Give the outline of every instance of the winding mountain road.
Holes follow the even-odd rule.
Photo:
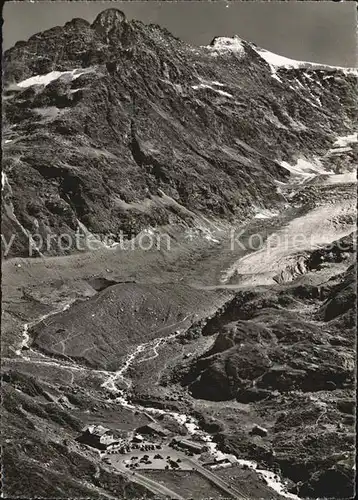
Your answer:
[[[202,466],[197,462],[189,458],[188,460],[196,471],[201,475],[208,480],[218,488],[229,496],[238,500],[251,500],[241,492],[235,487],[230,486],[226,482],[216,475],[209,470]]]

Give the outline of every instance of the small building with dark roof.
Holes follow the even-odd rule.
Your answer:
[[[166,437],[170,435],[170,432],[166,429],[165,429],[160,425],[156,423],[152,422],[154,423],[149,423],[143,426],[136,429],[136,433],[138,433],[142,435],[148,435]]]
[[[173,438],[172,443],[180,448],[181,448],[185,449],[193,453],[198,454],[203,452],[205,447],[201,444],[193,441],[182,438],[179,439],[174,439]]]

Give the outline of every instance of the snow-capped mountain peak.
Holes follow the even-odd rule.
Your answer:
[[[302,68],[306,69],[329,70],[341,70],[346,74],[358,74],[358,68],[349,68],[308,61],[297,60],[278,54],[257,46],[256,43],[248,42],[236,35],[232,37],[219,36],[215,37],[207,48],[219,53],[223,53],[232,52],[241,56],[245,55],[245,47],[253,49],[256,53],[270,65],[273,73],[276,73],[277,68],[294,69]]]
[[[244,42],[241,38],[237,36],[231,37],[224,37],[220,36],[214,38],[208,47],[208,48],[223,52],[230,51],[238,53],[243,55],[245,52]]]

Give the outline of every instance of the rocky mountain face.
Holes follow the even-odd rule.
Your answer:
[[[14,370],[2,375],[2,418],[6,425],[4,429],[6,433],[6,439],[3,446],[4,451],[2,458],[5,470],[3,485],[6,498],[34,498],[38,497],[49,498],[89,498],[93,499],[118,498],[153,498],[154,494],[139,485],[134,484],[128,479],[98,465],[98,454],[95,450],[85,453],[75,443],[75,438],[79,436],[84,421],[73,414],[73,407],[65,395],[55,391],[53,384],[49,384],[38,378],[38,374],[28,375]],[[83,402],[83,413],[90,403],[88,400]],[[19,474],[24,479],[19,482]]]
[[[2,210],[2,400],[5,497],[88,498],[159,498],[163,496],[184,497],[180,473],[192,498],[205,498],[221,494],[243,498],[353,498],[354,462],[356,291],[356,188],[354,171],[358,161],[357,124],[357,71],[289,60],[237,38],[216,37],[207,47],[190,47],[160,27],[127,20],[118,9],[103,11],[92,24],[79,18],[18,43],[4,54]],[[194,459],[196,466],[223,456],[238,459],[237,465],[217,472],[224,482],[218,490],[198,474],[170,470],[128,472],[121,463],[129,455],[101,458],[98,452],[77,440],[84,426],[95,423],[129,435],[154,420],[172,437],[185,437],[205,444],[205,453]],[[135,244],[141,235],[158,236],[170,236],[170,244],[143,250]],[[75,244],[92,235],[101,245],[94,251],[79,251]],[[129,252],[113,244],[124,233]],[[250,245],[258,236],[263,245]]]
[[[253,213],[253,207],[273,208],[282,205],[283,199],[275,183],[287,180],[288,171],[279,164],[283,161],[294,162],[299,157],[322,156],[338,133],[343,135],[352,129],[356,110],[356,74],[348,70],[305,64],[293,67],[276,68],[265,60],[265,52],[238,38],[228,39],[218,36],[208,47],[192,47],[182,42],[160,27],[127,20],[119,10],[110,9],[100,14],[92,25],[80,18],[33,36],[26,42],[19,42],[4,54],[4,143],[3,184],[11,187],[12,215],[3,210],[5,237],[10,238],[10,232],[39,234],[44,238],[63,233],[70,234],[87,230],[100,236],[120,233],[135,235],[145,228],[173,224],[192,226],[205,225],[207,218],[223,225],[235,220],[243,221]],[[19,237],[7,256],[26,255],[29,250]],[[55,243],[44,248],[43,253],[57,254],[74,250],[61,250]]]

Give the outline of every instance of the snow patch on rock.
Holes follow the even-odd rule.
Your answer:
[[[205,88],[210,89],[217,93],[226,97],[230,97],[230,98],[234,97],[229,93],[215,88],[211,85],[203,83],[200,84],[196,85],[192,85],[192,88],[195,90]]]
[[[334,172],[327,172],[322,166],[318,159],[314,160],[309,160],[301,158],[296,161],[294,165],[287,163],[289,162],[283,161],[279,164],[287,170],[294,176],[300,178],[303,182],[319,174],[323,174],[332,173]]]
[[[1,175],[1,189],[2,191],[5,187],[7,181],[7,177],[5,173],[2,170]]]
[[[278,82],[282,83],[282,81],[278,76],[275,70],[272,69],[272,66],[271,68],[272,74],[272,78],[276,79]]]
[[[354,134],[343,136],[338,136],[333,145],[333,147],[342,147],[342,148],[346,147],[350,144],[357,143],[358,141],[358,133],[354,133]]]
[[[206,84],[213,86],[225,87],[226,85],[223,83],[217,81],[207,80],[199,76],[198,78],[201,83]]]
[[[279,213],[278,211],[273,211],[266,209],[258,209],[258,210],[255,215],[254,218],[259,219],[269,219],[275,217],[276,217],[280,214]]]
[[[356,183],[357,179],[356,172],[348,172],[348,173],[328,175],[326,179],[323,180],[322,184],[327,185],[343,184]]]

